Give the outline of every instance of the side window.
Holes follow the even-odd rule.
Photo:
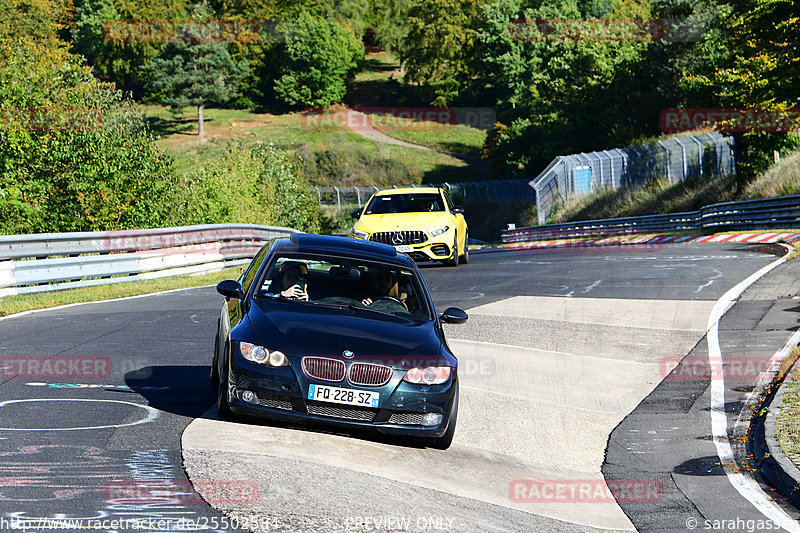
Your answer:
[[[442,190],[442,193],[445,199],[446,207],[447,211],[452,213],[454,204],[446,191]]]
[[[248,293],[255,277],[260,269],[266,257],[275,240],[271,240],[259,250],[247,270],[242,277],[241,282],[245,293]]]

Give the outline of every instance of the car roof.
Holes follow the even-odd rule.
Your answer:
[[[439,193],[442,188],[434,187],[406,187],[404,188],[397,188],[387,189],[381,190],[375,193],[375,196],[380,196],[392,194],[402,194],[425,193]]]
[[[314,253],[335,255],[370,261],[391,263],[400,266],[413,266],[413,261],[404,254],[398,254],[393,246],[375,242],[343,237],[301,233],[295,233],[288,237],[276,239],[277,250],[284,252]]]

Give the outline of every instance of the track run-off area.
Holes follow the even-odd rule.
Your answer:
[[[208,376],[216,323],[222,298],[210,287],[42,311],[0,320],[0,352],[3,362],[0,399],[0,529],[85,531],[100,523],[103,531],[204,531],[246,529],[261,531],[686,531],[692,529],[735,531],[797,528],[797,514],[739,463],[747,453],[741,416],[765,363],[785,346],[800,322],[800,267],[797,260],[782,263],[783,247],[733,243],[702,243],[471,252],[470,264],[454,268],[420,265],[438,310],[459,305],[471,315],[466,324],[445,326],[448,342],[459,359],[460,405],[454,444],[444,451],[382,437],[251,421],[218,421]]]

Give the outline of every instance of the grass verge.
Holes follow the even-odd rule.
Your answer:
[[[225,279],[231,279],[238,278],[244,266],[226,268],[217,272],[129,282],[31,294],[7,296],[0,299],[0,316],[5,316],[21,312],[47,308],[70,304],[113,299],[146,294],[176,289],[213,285]]]
[[[722,202],[764,198],[794,194],[800,194],[800,150],[787,155],[756,180],[749,184],[741,193],[737,195],[737,184],[734,176],[725,176],[708,179],[696,179],[673,184],[663,179],[656,179],[639,188],[627,189],[604,189],[585,196],[569,200],[547,220],[552,223],[670,213],[697,210],[707,205]]]
[[[783,387],[784,387],[783,399],[777,419],[777,438],[781,448],[794,464],[800,468],[800,369],[795,365],[786,375]],[[800,349],[795,348],[791,354],[795,361],[800,353]]]

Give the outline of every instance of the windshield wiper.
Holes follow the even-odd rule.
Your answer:
[[[353,304],[347,304],[347,308],[351,310],[366,311],[373,313],[382,314],[380,315],[395,317],[396,315],[392,313],[375,309],[365,306],[360,306]]]

